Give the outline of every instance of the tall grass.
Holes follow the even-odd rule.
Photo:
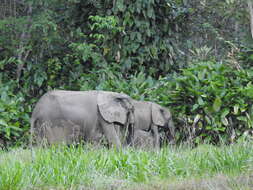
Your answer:
[[[52,188],[65,189],[77,189],[82,187],[91,188],[105,188],[107,184],[113,184],[148,183],[153,180],[170,180],[197,177],[210,177],[218,174],[233,175],[239,175],[253,171],[253,143],[247,142],[242,142],[234,145],[217,147],[209,145],[202,145],[194,149],[187,147],[166,147],[159,151],[149,151],[129,149],[125,149],[118,151],[113,149],[97,148],[88,145],[75,147],[68,147],[64,146],[56,147],[51,147],[46,149],[40,148],[35,149],[34,159],[32,160],[30,150],[14,149],[8,152],[0,152],[0,190],[21,189],[48,189]]]

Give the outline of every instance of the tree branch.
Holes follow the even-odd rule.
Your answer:
[[[248,0],[248,5],[250,16],[250,21],[251,35],[253,39],[253,4],[252,0]]]

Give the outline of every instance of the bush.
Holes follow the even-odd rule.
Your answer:
[[[204,140],[215,143],[222,141],[228,142],[232,142],[238,137],[247,132],[252,132],[253,122],[252,124],[253,114],[252,100],[253,94],[253,87],[252,83],[253,75],[253,70],[237,70],[224,63],[217,63],[208,61],[210,62],[201,62],[192,64],[187,68],[183,69],[181,74],[175,75],[173,79],[167,78],[160,80],[160,86],[152,93],[155,93],[164,105],[169,105],[173,111],[178,125],[177,127],[180,132],[179,138],[196,142],[200,142]],[[167,95],[170,98],[163,98]]]
[[[27,140],[26,136],[23,135],[28,131],[29,127],[29,115],[30,109],[26,106],[24,98],[21,93],[17,93],[16,95],[11,91],[10,86],[14,86],[10,84],[11,85],[7,86],[0,85],[1,96],[0,97],[0,110],[1,114],[0,123],[0,140],[6,144],[9,145],[13,145],[18,142],[16,141],[19,140],[23,140],[21,141]]]

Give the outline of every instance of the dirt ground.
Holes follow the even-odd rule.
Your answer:
[[[239,177],[229,177],[222,175],[218,175],[211,178],[191,179],[183,180],[185,179],[177,180],[166,180],[158,182],[153,182],[142,184],[136,183],[131,185],[128,181],[122,180],[116,180],[112,179],[108,181],[109,180],[101,181],[101,179],[97,179],[99,182],[89,187],[85,186],[75,186],[71,188],[67,189],[63,187],[42,187],[32,188],[35,190],[93,190],[253,190],[253,174],[243,175]]]
[[[172,181],[166,180],[159,182],[143,184],[134,184],[130,185],[125,183],[124,181],[118,180],[117,180],[110,184],[105,184],[97,188],[92,187],[88,188],[89,189],[95,189],[100,190],[104,189],[113,190],[253,190],[253,172],[252,174],[240,176],[241,177],[229,177],[222,175],[218,175],[212,178],[208,177],[207,179],[203,178],[199,179],[192,179]],[[80,190],[88,189],[86,188],[88,187],[84,188],[80,188]]]

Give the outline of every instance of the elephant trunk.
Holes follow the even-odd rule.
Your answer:
[[[166,132],[166,136],[169,142],[169,144],[175,144],[175,127],[173,122],[172,119],[170,119],[167,125],[168,129]]]
[[[127,127],[128,131],[128,135],[126,141],[127,139],[127,144],[130,145],[131,145],[132,141],[133,143],[134,133],[134,120],[135,122],[134,113],[134,107],[132,106],[129,111],[128,118],[128,123],[127,121],[128,125]]]
[[[134,113],[134,107],[131,102],[127,99],[125,99],[125,104],[127,111],[128,109],[127,120],[124,126],[125,130],[124,141],[125,141],[127,145],[131,145],[132,141],[133,143],[134,131],[134,120],[135,122]]]

